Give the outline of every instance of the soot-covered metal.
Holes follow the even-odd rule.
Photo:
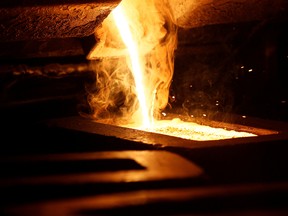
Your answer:
[[[169,96],[169,103],[163,112],[166,118],[177,118],[215,127],[251,132],[259,135],[254,137],[204,141],[189,140],[96,122],[90,118],[90,108],[87,103],[87,92],[95,82],[95,72],[86,57],[95,44],[94,30],[120,1],[72,1],[27,1],[4,1],[0,3],[0,112],[1,119],[0,184],[0,215],[57,215],[61,216],[118,214],[149,215],[257,215],[287,215],[288,181],[287,169],[288,111],[287,71],[288,67],[287,3],[283,1],[200,1],[167,1],[173,6],[178,28],[178,44],[175,54],[175,68]]]

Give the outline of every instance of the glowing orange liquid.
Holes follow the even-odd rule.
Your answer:
[[[215,140],[228,139],[242,137],[247,137],[256,136],[258,135],[246,132],[238,132],[234,130],[227,130],[223,128],[214,128],[209,126],[201,125],[191,122],[185,122],[179,119],[175,119],[171,120],[164,120],[154,121],[153,125],[149,128],[142,128],[136,125],[126,125],[125,127],[153,132],[166,135],[173,136],[185,139],[202,141],[209,140]]]

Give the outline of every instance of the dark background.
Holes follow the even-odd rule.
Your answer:
[[[287,90],[288,78],[287,72],[288,66],[288,49],[287,20],[274,19],[269,21],[233,24],[215,25],[191,29],[179,29],[179,45],[176,51],[175,70],[171,91],[171,95],[174,95],[176,99],[170,97],[170,101],[173,107],[182,108],[187,111],[186,113],[195,117],[201,117],[206,114],[205,118],[209,117],[213,118],[220,113],[234,113],[243,116],[252,116],[271,120],[284,121],[288,121],[288,88]]]

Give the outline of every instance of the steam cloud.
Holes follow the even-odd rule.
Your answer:
[[[124,0],[120,3],[125,9],[125,13],[129,20],[129,25],[133,35],[138,44],[144,73],[145,93],[147,96],[147,104],[151,104],[150,108],[156,118],[159,114],[161,110],[167,106],[169,93],[169,89],[172,79],[174,67],[174,51],[177,45],[177,27],[173,24],[172,17],[167,0]],[[131,71],[131,65],[128,53],[114,22],[112,14],[110,14],[96,30],[95,35],[98,41],[88,56],[95,68],[96,78],[94,89],[89,89],[88,101],[92,111],[93,118],[110,123],[119,124],[137,122],[139,117],[139,104],[136,96],[134,80]]]

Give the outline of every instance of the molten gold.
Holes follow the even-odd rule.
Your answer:
[[[245,132],[240,132],[233,130],[229,130],[222,128],[216,128],[191,122],[185,122],[179,119],[180,118],[176,118],[172,120],[162,120],[154,121],[152,128],[142,128],[135,125],[126,125],[126,127],[143,130],[157,133],[176,137],[185,139],[201,141],[212,140],[230,139],[233,138],[246,137],[257,136],[256,134]]]

